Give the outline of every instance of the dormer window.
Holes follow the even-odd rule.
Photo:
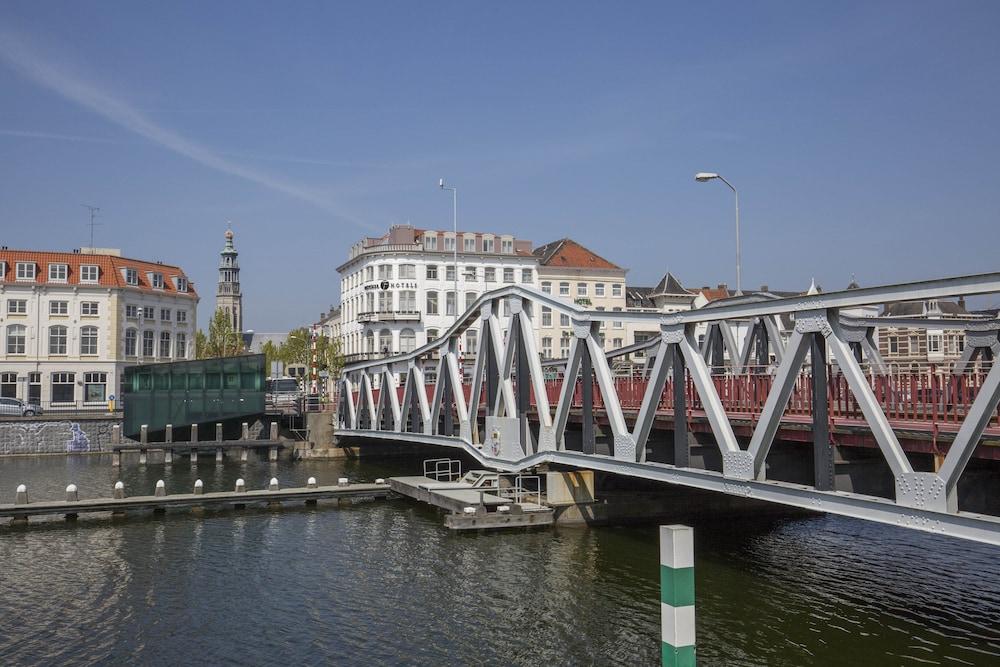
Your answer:
[[[6,279],[7,267],[7,263],[4,261],[0,263],[0,281],[4,281]]]
[[[48,266],[48,280],[51,282],[60,282],[64,283],[67,282],[68,274],[68,264],[62,264],[50,263]]]
[[[424,250],[437,250],[437,235],[424,235]]]
[[[185,277],[181,276],[177,276],[173,278],[175,282],[176,291],[180,293],[184,293],[188,292],[188,281]]]
[[[131,268],[124,268],[124,276],[126,284],[132,286],[136,286],[139,284],[138,277],[138,270]]]
[[[97,283],[99,279],[99,267],[96,265],[80,265],[80,281],[83,283]]]
[[[513,239],[501,239],[501,253],[506,254],[513,254]]]
[[[18,262],[16,265],[16,279],[20,281],[23,280],[27,281],[30,280],[35,280],[36,274],[36,264],[33,262]]]
[[[150,283],[154,289],[163,289],[164,285],[164,278],[162,273],[150,273]]]

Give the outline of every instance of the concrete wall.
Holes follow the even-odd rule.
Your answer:
[[[0,456],[27,454],[78,453],[110,451],[113,426],[122,424],[121,419],[103,418],[74,418],[70,419],[42,418],[39,419],[0,421]]]

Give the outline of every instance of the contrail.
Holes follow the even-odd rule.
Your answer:
[[[374,225],[358,219],[333,202],[302,186],[225,158],[209,148],[158,124],[124,101],[75,75],[71,76],[35,53],[17,36],[6,31],[0,31],[0,59],[23,77],[55,93],[156,144],[223,173],[238,177],[311,204],[357,226],[370,230],[375,229]]]

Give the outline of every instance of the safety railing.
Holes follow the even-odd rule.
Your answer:
[[[460,480],[462,476],[462,463],[460,460],[445,458],[429,459],[423,461],[423,476],[438,481],[443,481],[452,482]]]

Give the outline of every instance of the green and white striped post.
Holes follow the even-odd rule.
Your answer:
[[[661,591],[662,667],[693,667],[696,663],[693,528],[681,525],[660,526],[660,569]]]

